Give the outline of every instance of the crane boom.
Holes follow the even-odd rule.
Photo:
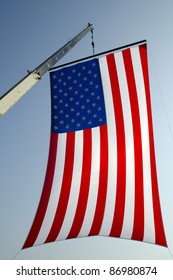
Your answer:
[[[65,55],[84,37],[87,33],[93,29],[92,24],[88,24],[88,26],[81,32],[76,36],[57,51],[37,67],[31,72],[30,72],[21,80],[9,90],[2,96],[0,98],[0,116],[4,115],[28,90],[37,83],[46,72],[54,65]]]

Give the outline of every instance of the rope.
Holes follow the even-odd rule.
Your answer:
[[[173,255],[169,247],[168,246],[168,250],[172,259],[173,259]]]
[[[168,133],[170,137],[170,139],[172,142],[173,144],[173,132],[171,126],[170,120],[169,119],[168,114],[164,100],[164,97],[163,92],[161,88],[157,72],[154,60],[153,54],[151,49],[150,48],[151,62],[154,70],[153,72],[155,76],[156,84],[158,88],[158,94],[159,94],[162,107],[162,108],[164,112],[165,120],[167,125]],[[167,248],[169,253],[172,259],[173,259],[173,254],[172,250],[168,247]]]
[[[22,250],[21,248],[11,259],[11,260],[15,260],[18,255]]]
[[[153,56],[152,51],[153,50],[150,50],[151,56],[151,60],[153,64],[154,72],[158,88],[158,92],[160,96],[161,102],[164,112],[167,125],[170,136],[170,137],[173,143],[173,134],[171,126],[168,115],[164,100],[164,99],[161,87],[159,81],[155,65]]]

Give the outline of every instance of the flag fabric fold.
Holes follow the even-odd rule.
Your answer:
[[[51,90],[51,130],[49,156],[46,175],[42,193],[36,214],[31,228],[23,247],[24,248],[55,241],[96,235],[130,239],[147,242],[160,245],[167,246],[163,224],[159,196],[155,155],[148,70],[147,47],[146,43],[141,45],[135,46],[99,58],[95,58],[50,72]]]

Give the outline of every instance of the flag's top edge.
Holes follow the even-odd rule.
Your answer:
[[[129,44],[119,47],[106,51],[93,55],[86,57],[73,61],[60,65],[53,67],[50,69],[49,70],[49,71],[53,71],[60,68],[74,64],[85,60],[91,59],[95,57],[99,57],[106,54],[114,52],[117,52],[121,50],[133,47],[144,44],[148,43],[147,42],[147,40],[140,40],[142,41],[138,41],[134,43]]]

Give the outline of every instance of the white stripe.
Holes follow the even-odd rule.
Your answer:
[[[68,203],[66,210],[66,212],[61,229],[57,238],[56,237],[56,241],[66,239],[70,231],[74,218],[76,211],[78,200],[80,190],[81,176],[82,172],[83,154],[83,130],[75,132],[75,143],[73,172],[72,177],[71,188]]]
[[[107,120],[108,132],[108,182],[106,202],[104,215],[102,224],[101,229],[99,235],[104,235],[108,236],[110,233],[112,225],[114,215],[115,201],[116,197],[117,167],[117,144],[116,133],[115,120],[113,102],[112,98],[112,94],[110,80],[108,70],[107,62],[105,57],[99,59],[102,82],[104,94],[105,103]]]
[[[66,141],[66,135],[65,133],[63,134],[59,134],[58,139],[57,155],[56,160],[55,170],[52,186],[51,192],[48,205],[40,231],[36,240],[33,246],[37,245],[42,244],[44,243],[48,235],[55,217],[57,207],[59,199],[62,181],[64,168],[65,155]]]
[[[89,233],[91,228],[95,213],[96,206],[98,193],[99,180],[100,168],[100,128],[98,127],[94,127],[96,128],[92,128],[92,150],[91,169],[91,174],[88,199],[84,220],[80,231],[78,237],[87,236],[88,236]]]
[[[124,63],[123,59],[122,52],[115,54],[115,57],[118,77],[121,97],[123,114],[125,131],[125,135],[126,157],[126,190],[125,205],[124,218],[122,230],[121,235],[122,238],[128,238],[130,239],[132,235],[134,219],[134,195],[135,191],[134,174],[134,148],[133,133],[132,120],[130,103],[129,94],[126,76]]]
[[[151,178],[150,160],[149,141],[149,136],[148,131],[149,133],[148,124],[147,109],[145,91],[143,76],[141,62],[140,58],[139,49],[138,47],[131,49],[132,60],[133,64],[134,71],[137,90],[138,99],[140,115],[141,127],[142,144],[143,164],[144,186],[144,241],[155,243],[155,239],[154,220],[153,213],[152,195]]]

